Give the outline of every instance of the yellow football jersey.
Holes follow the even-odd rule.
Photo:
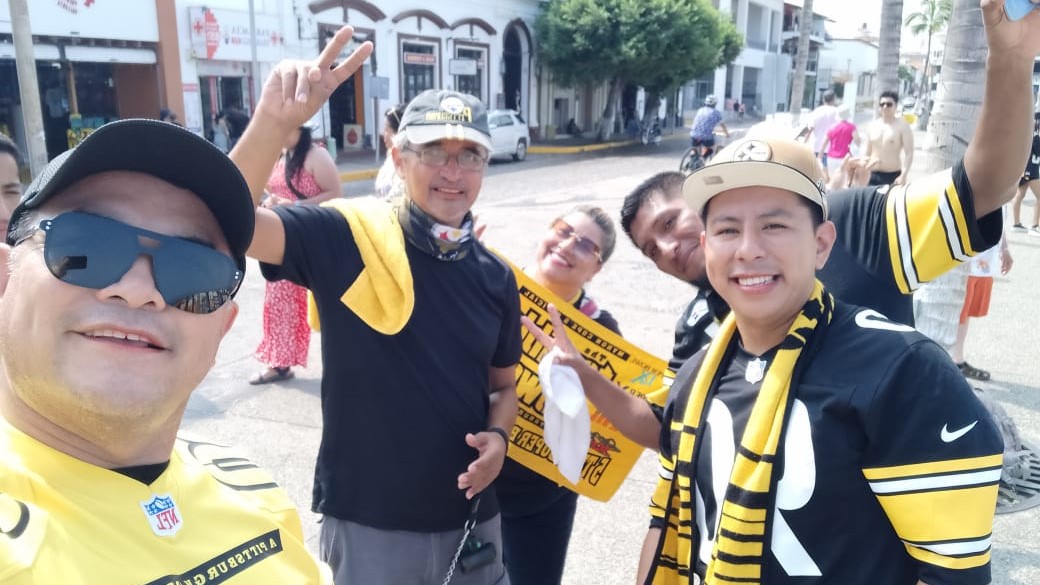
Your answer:
[[[168,467],[150,486],[114,471],[94,466],[54,450],[0,421],[0,533],[0,584],[202,585],[259,583],[298,584],[332,584],[329,568],[317,562],[304,547],[300,519],[292,502],[270,476],[230,448],[179,436]]]

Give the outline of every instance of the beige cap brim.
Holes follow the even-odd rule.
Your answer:
[[[771,187],[791,191],[808,199],[823,209],[823,218],[827,218],[827,205],[818,185],[807,176],[789,166],[775,162],[743,160],[730,162],[718,162],[702,168],[691,174],[683,183],[682,192],[684,199],[690,207],[699,213],[711,198],[726,191],[748,187]]]
[[[447,140],[461,140],[473,142],[487,149],[489,153],[493,150],[489,137],[481,132],[470,127],[459,124],[422,124],[405,127],[404,132],[409,142],[416,144],[426,144],[432,142]]]

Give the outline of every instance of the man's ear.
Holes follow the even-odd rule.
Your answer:
[[[403,158],[400,149],[394,147],[389,150],[391,156],[396,170],[398,174],[402,176],[401,172],[403,165]]]
[[[815,236],[816,238],[817,254],[815,267],[818,270],[822,269],[826,263],[833,248],[836,238],[836,227],[832,221],[826,221],[817,227]]]
[[[12,248],[6,244],[0,244],[0,297],[5,294],[7,285],[10,277],[10,264],[12,251]]]

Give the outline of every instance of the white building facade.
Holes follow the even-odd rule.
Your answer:
[[[253,0],[256,35],[255,66],[252,52],[249,3],[244,0],[175,0],[182,59],[186,126],[201,133],[208,133],[214,113],[240,102],[248,112],[261,81],[282,58],[313,58],[345,23],[355,27],[355,39],[343,56],[365,40],[373,42],[374,53],[360,71],[335,92],[316,121],[320,128],[317,134],[334,138],[336,150],[369,148],[378,142],[385,110],[431,88],[455,89],[476,95],[490,107],[515,109],[533,126],[538,126],[538,86],[534,55],[534,21],[540,9],[539,0],[472,0],[434,6],[412,0],[314,0]]]

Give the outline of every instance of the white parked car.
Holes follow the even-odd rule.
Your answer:
[[[530,140],[528,127],[518,113],[512,110],[499,109],[488,112],[488,118],[492,144],[493,148],[492,157],[501,157],[510,156],[517,161],[521,161],[525,159]]]

